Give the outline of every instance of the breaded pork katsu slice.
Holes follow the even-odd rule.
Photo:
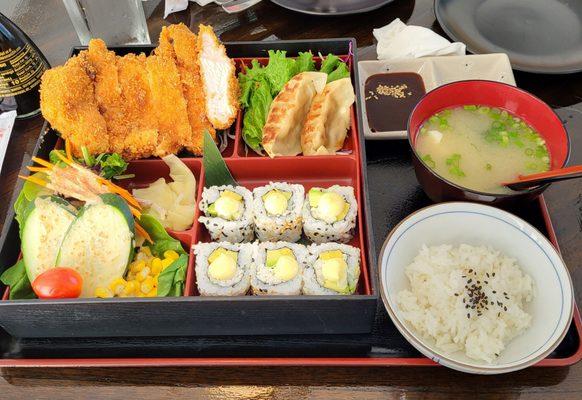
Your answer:
[[[182,91],[187,104],[188,117],[192,132],[191,138],[184,144],[190,152],[196,155],[202,155],[204,132],[206,129],[214,139],[216,135],[213,127],[206,116],[205,107],[205,99],[204,92],[200,89],[202,85],[199,66],[197,61],[198,57],[198,49],[196,43],[196,35],[189,30],[184,24],[178,24],[167,27],[163,27],[160,36],[160,42],[158,47],[155,51],[156,54],[172,58],[177,66],[182,86]]]
[[[197,41],[198,53],[198,61],[200,68],[200,73],[204,91],[206,112],[209,120],[216,129],[226,129],[231,126],[235,119],[239,108],[239,85],[236,76],[236,68],[233,60],[227,56],[225,47],[220,43],[211,26],[200,25]]]
[[[63,138],[69,141],[72,145],[72,150],[75,156],[81,156],[81,147],[86,147],[90,153],[96,154],[109,151],[109,138],[105,118],[101,114],[94,93],[94,87],[92,79],[88,76],[82,62],[79,57],[72,57],[65,65],[53,68],[45,72],[42,78],[40,94],[42,115],[51,123],[52,127],[60,132]]]

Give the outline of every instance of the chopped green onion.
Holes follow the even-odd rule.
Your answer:
[[[488,171],[492,170],[492,165],[489,163],[487,163],[485,167],[486,170]]]
[[[120,175],[111,177],[114,179],[119,180],[134,178],[135,176],[135,174],[126,174],[124,175]]]
[[[524,152],[526,156],[533,156],[534,154],[534,150],[530,148],[526,148]]]
[[[507,111],[503,110],[501,113],[501,117],[504,119],[507,119],[509,115]]]
[[[450,173],[459,177],[463,177],[466,176],[465,174],[460,167],[460,163],[461,155],[455,152],[452,156],[446,159],[446,165],[449,166],[449,171]]]
[[[82,146],[81,149],[84,161],[84,162],[88,167],[92,167],[94,164],[95,160],[90,154],[85,146]]]
[[[538,167],[536,163],[527,163],[526,165],[526,169],[529,171],[535,171],[539,168]]]
[[[432,158],[430,154],[427,154],[422,157],[421,156],[422,161],[426,163],[431,169],[434,169],[436,165],[435,161]]]
[[[477,106],[475,105],[466,105],[463,107],[465,110],[472,111],[477,110]]]
[[[440,121],[439,116],[438,118],[435,114],[435,116],[433,116],[429,118],[429,122],[434,123],[439,123]]]

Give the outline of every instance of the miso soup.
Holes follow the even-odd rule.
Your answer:
[[[543,172],[549,170],[550,164],[549,154],[543,138],[525,122],[502,109],[473,105],[446,109],[430,117],[422,126],[416,140],[416,151],[425,163],[438,174],[446,179],[463,187],[483,192],[500,194],[513,192],[499,183],[515,180],[519,175]]]

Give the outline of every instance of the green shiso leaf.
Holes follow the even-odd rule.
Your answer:
[[[204,136],[203,163],[204,169],[205,187],[228,185],[238,186],[238,185],[232,176],[214,141],[206,130]]]
[[[0,277],[0,279],[6,286],[10,287],[9,300],[21,299],[31,299],[36,298],[36,296],[26,273],[25,265],[23,259],[20,259],[15,265],[4,271]]]

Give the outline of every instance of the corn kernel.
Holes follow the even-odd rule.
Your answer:
[[[113,293],[107,288],[101,287],[97,287],[95,291],[95,296],[98,298],[111,298],[113,297]]]
[[[151,271],[153,275],[156,275],[160,273],[162,269],[162,260],[161,260],[158,258],[153,258],[151,264]]]
[[[126,278],[126,279],[128,282],[132,281],[136,279],[136,274],[130,271],[127,275]]]
[[[150,276],[148,276],[141,284],[140,290],[144,293],[149,293],[154,287],[154,279]]]
[[[165,258],[165,259],[161,261],[162,265],[162,271],[166,269],[170,265],[174,262],[174,260],[170,258]]]
[[[175,260],[179,258],[179,254],[176,252],[172,250],[168,250],[164,252],[164,258],[169,258],[173,260]]]
[[[146,262],[143,260],[142,260],[132,263],[132,265],[130,269],[131,272],[138,273],[146,266]]]
[[[148,256],[151,257],[152,255],[150,248],[148,246],[144,246],[142,247],[141,247],[140,251],[144,253]]]
[[[124,295],[129,296],[135,295],[139,287],[139,283],[137,281],[133,280],[132,281],[128,281],[126,286],[123,292]]]
[[[121,294],[125,287],[127,283],[124,278],[118,278],[113,280],[109,286],[109,289],[116,295],[117,295]]]
[[[145,297],[157,297],[157,289],[155,288],[153,289],[145,295],[147,296]]]
[[[149,275],[150,271],[150,268],[148,267],[143,268],[140,272],[136,274],[136,280],[140,282],[144,281]]]

